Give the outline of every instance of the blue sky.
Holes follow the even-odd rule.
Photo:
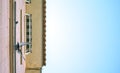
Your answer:
[[[43,69],[43,73],[120,73],[120,0],[47,0],[47,19],[46,17],[47,23],[47,43],[46,41],[47,47],[46,45],[47,53],[47,64]]]

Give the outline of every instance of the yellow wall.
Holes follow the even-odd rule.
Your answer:
[[[31,3],[30,4],[26,4],[26,13],[28,13],[32,14],[32,53],[31,53],[27,55],[26,56],[26,68],[35,68],[36,67],[41,68],[42,66],[42,0],[31,0]],[[41,72],[36,72],[29,70],[25,72],[28,73],[39,73]]]

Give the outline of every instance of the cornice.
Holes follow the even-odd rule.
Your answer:
[[[43,37],[43,65],[46,65],[46,0],[43,0],[43,6],[42,7],[43,11],[42,9],[43,13],[43,17],[42,15],[43,19],[43,35],[42,33]]]

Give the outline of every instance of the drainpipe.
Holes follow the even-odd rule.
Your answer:
[[[13,21],[14,19],[13,24],[14,28],[13,26],[14,34],[14,36],[12,37],[14,38],[13,42],[14,40],[13,45],[14,45],[13,52],[13,73],[16,73],[16,1],[14,0],[13,7]]]

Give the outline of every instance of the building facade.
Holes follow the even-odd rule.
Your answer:
[[[45,40],[46,34],[45,36],[46,28],[46,19],[45,21],[46,13],[46,1],[44,0],[0,0],[0,38],[1,42],[0,40],[0,73],[41,73],[42,68],[45,64],[46,66],[45,59]]]
[[[27,40],[25,41],[30,41],[28,40],[32,41],[32,45],[31,45],[25,48],[29,49],[28,50],[28,53],[31,52],[30,54],[26,55],[26,73],[40,73],[40,71],[42,68],[42,66],[46,65],[45,60],[45,45],[46,47],[45,43],[46,39],[45,41],[46,33],[45,35],[46,29],[46,23],[45,25],[46,21],[45,19],[46,17],[46,1],[44,0],[31,0],[30,2],[29,0],[26,4],[26,20],[27,20],[31,21],[27,23],[30,23],[29,28],[26,26],[26,31],[30,32],[30,34],[25,33],[28,35],[26,36]],[[32,38],[29,38],[30,37]]]

